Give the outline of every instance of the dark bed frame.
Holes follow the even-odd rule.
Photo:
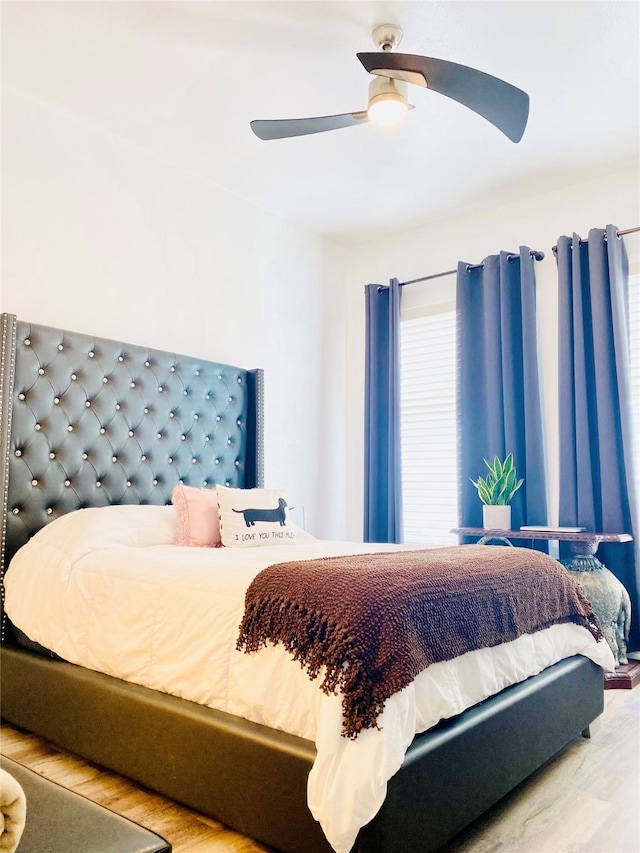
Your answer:
[[[4,569],[17,549],[41,527],[59,515],[81,507],[123,503],[168,503],[175,484],[253,487],[263,485],[263,373],[18,321],[14,315],[3,314],[0,371],[2,544],[0,564]],[[331,853],[329,845],[306,805],[306,781],[316,753],[313,743],[261,725],[48,657],[3,618],[2,679],[2,719],[168,796],[286,853]],[[588,660],[577,656],[561,662],[415,738],[378,814],[359,834],[354,850],[363,853],[436,850],[582,733],[588,735],[589,726],[603,711],[603,679],[601,669]]]

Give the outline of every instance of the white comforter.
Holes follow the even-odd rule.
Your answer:
[[[250,656],[235,649],[246,589],[253,577],[266,566],[290,559],[379,551],[399,547],[322,541],[302,534],[294,545],[249,548],[179,548],[174,546],[175,520],[173,507],[142,507],[86,509],[63,516],[44,528],[14,556],[6,576],[6,609],[11,621],[31,638],[73,663],[228,712],[314,741],[318,754],[308,781],[308,805],[337,853],[349,853],[359,829],[373,818],[384,800],[388,780],[396,773],[415,734],[566,657],[581,653],[609,671],[615,664],[607,643],[596,643],[589,631],[572,624],[559,625],[495,648],[481,650],[429,667],[408,687],[389,699],[379,720],[380,730],[364,730],[355,741],[341,737],[342,713],[340,696],[326,696],[281,647],[270,646]]]

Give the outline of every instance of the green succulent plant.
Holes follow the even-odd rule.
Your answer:
[[[513,454],[509,453],[503,463],[496,455],[492,464],[485,459],[484,461],[490,473],[485,477],[478,477],[477,481],[470,480],[478,491],[478,495],[482,503],[489,505],[509,505],[516,491],[523,485],[524,478],[518,479],[513,461]]]

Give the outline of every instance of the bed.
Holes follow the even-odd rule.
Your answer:
[[[350,831],[335,837],[312,816],[307,788],[323,754],[303,725],[274,728],[260,721],[60,659],[3,618],[2,718],[188,805],[286,853],[325,853],[352,848],[363,853],[436,850],[575,738],[586,733],[603,708],[602,666],[608,664],[608,649],[576,635],[573,645],[563,637],[550,665],[534,665],[514,684],[417,734],[402,751],[398,770],[379,784],[383,804],[363,818],[349,813]],[[171,494],[177,485],[250,489],[263,487],[263,373],[22,322],[7,314],[2,316],[2,564],[5,569],[20,548],[27,576],[34,544],[83,510],[108,509],[118,528],[139,508],[169,522]],[[272,672],[285,669],[302,694],[307,690],[300,667],[273,647],[260,653],[281,655]],[[266,564],[284,558],[280,545],[273,549],[251,548],[251,559]],[[339,792],[332,798],[330,777],[320,796],[340,816]],[[303,536],[296,558],[319,552],[318,542]],[[359,747],[358,738],[333,740],[348,752]],[[347,842],[354,818],[358,827],[353,845]],[[541,651],[530,648],[529,657],[544,661]],[[170,541],[154,542],[152,548],[170,549]]]

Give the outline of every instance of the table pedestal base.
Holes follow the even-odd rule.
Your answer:
[[[570,558],[561,561],[566,569],[574,573],[597,618],[605,638],[611,649],[617,664],[628,666],[627,645],[631,615],[631,604],[627,590],[614,574],[594,556],[598,546],[598,542],[572,542],[571,547],[572,554]]]

